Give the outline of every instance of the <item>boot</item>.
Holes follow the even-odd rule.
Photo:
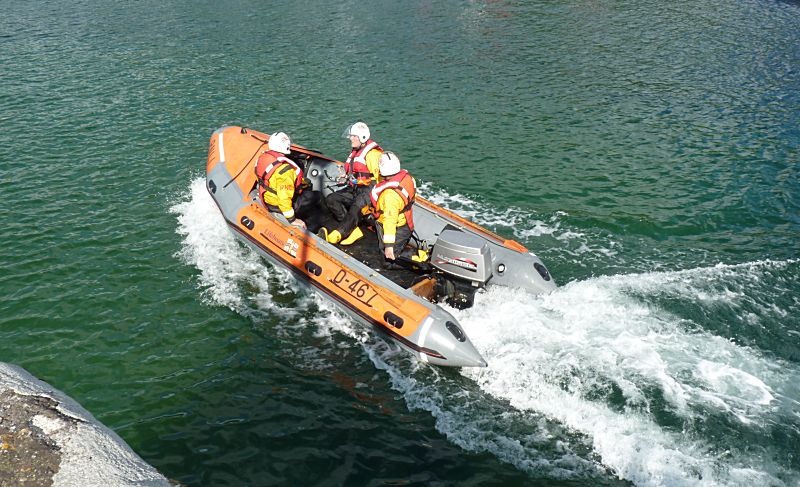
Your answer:
[[[350,245],[354,243],[363,237],[363,233],[359,227],[356,227],[353,231],[345,240],[341,241],[341,245]]]
[[[421,262],[419,263],[425,262],[428,260],[429,256],[428,252],[424,250],[420,249],[418,249],[416,254],[415,254],[411,256],[411,260],[415,262]]]
[[[327,242],[334,244],[336,244],[340,242],[342,238],[342,237],[341,233],[337,230],[335,230],[329,233],[328,233],[326,238]]]

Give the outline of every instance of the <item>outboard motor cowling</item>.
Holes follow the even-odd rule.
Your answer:
[[[475,292],[479,289],[483,288],[492,275],[491,253],[488,244],[480,238],[465,232],[450,229],[442,231],[432,249],[431,258],[431,263],[435,269],[437,282],[436,288],[437,300],[443,299],[456,308],[466,308],[472,306]]]
[[[492,275],[491,256],[488,244],[480,238],[467,233],[455,230],[445,230],[439,236],[433,248],[431,263],[435,268],[447,274],[474,283],[475,287],[484,285]]]

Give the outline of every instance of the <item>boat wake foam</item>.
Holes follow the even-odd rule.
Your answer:
[[[696,322],[652,305],[653,298],[668,294],[675,299],[688,299],[706,289],[705,299],[734,303],[737,297],[712,290],[721,281],[741,283],[796,263],[768,261],[737,266],[720,266],[686,271],[603,277],[571,283],[546,296],[534,297],[521,293],[494,289],[481,296],[474,308],[454,313],[490,365],[487,370],[462,372],[490,395],[509,401],[514,408],[539,413],[587,436],[601,462],[618,475],[639,485],[780,485],[797,481],[800,477],[770,460],[770,435],[778,428],[790,426],[789,436],[800,439],[800,421],[792,412],[800,402],[800,370],[795,366],[704,330]],[[758,438],[764,451],[749,451],[744,438]]]
[[[267,267],[257,254],[239,244],[229,230],[213,200],[207,192],[204,179],[198,178],[192,182],[188,199],[174,204],[169,211],[177,215],[178,225],[176,232],[182,237],[182,247],[177,256],[185,262],[197,268],[200,272],[198,279],[205,302],[224,306],[241,314],[263,313],[290,316],[298,315],[297,308],[279,305],[275,299],[276,295],[295,293],[299,287],[288,271]]]
[[[411,410],[427,411],[436,419],[436,428],[452,442],[469,451],[487,452],[535,477],[599,480],[615,475],[641,485],[793,485],[800,480],[797,471],[776,462],[771,438],[778,430],[788,442],[800,443],[800,418],[795,413],[800,405],[800,368],[711,330],[700,318],[707,311],[724,305],[735,315],[756,306],[762,311],[744,319],[758,326],[765,317],[785,315],[789,311],[765,304],[771,300],[758,294],[781,283],[782,276],[797,273],[798,261],[768,261],[685,270],[598,277],[570,283],[545,296],[533,296],[520,291],[496,288],[478,295],[473,309],[451,310],[490,365],[487,369],[466,369],[459,373],[426,366],[354,323],[324,299],[303,291],[286,271],[265,265],[255,253],[235,242],[200,179],[193,181],[188,200],[173,205],[184,245],[178,257],[197,268],[204,299],[246,315],[295,316],[305,325],[304,310],[312,305],[317,311],[308,320],[314,324],[316,335],[335,342],[345,336],[349,346],[357,344],[403,397]]]

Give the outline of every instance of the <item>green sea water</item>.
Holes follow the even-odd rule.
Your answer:
[[[646,1],[244,2],[64,1],[0,1],[0,361],[15,363],[72,396],[168,477],[189,486],[292,485],[667,485],[797,486],[800,481],[800,8],[798,1]],[[285,130],[297,143],[345,158],[344,128],[357,119],[367,121],[380,145],[395,152],[422,184],[420,194],[524,245],[541,257],[561,287],[547,297],[496,289],[478,296],[474,309],[453,312],[488,363],[488,369],[462,371],[423,366],[233,240],[203,185],[208,138],[219,126],[237,124],[265,131]]]

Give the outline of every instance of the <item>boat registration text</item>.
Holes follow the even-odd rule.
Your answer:
[[[339,288],[345,291],[359,301],[369,306],[371,301],[376,297],[378,293],[372,289],[369,283],[350,275],[349,273],[342,269],[340,269],[331,281],[335,285]]]

